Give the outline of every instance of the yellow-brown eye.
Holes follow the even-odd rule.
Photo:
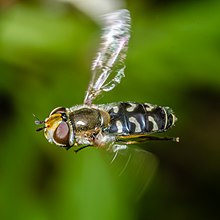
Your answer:
[[[56,129],[53,136],[54,140],[59,144],[67,146],[69,145],[69,136],[70,130],[68,124],[64,121],[62,121]]]

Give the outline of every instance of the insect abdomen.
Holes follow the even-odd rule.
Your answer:
[[[176,118],[172,111],[169,107],[162,107],[146,103],[123,102],[119,103],[112,104],[108,112],[110,116],[110,123],[107,129],[109,133],[114,133],[127,135],[132,134],[140,134],[158,132],[162,132],[166,130],[172,126],[176,122]]]

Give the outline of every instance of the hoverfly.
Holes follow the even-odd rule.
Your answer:
[[[87,147],[101,147],[108,146],[115,151],[126,148],[130,144],[137,144],[146,142],[149,140],[169,140],[178,141],[178,138],[157,137],[152,135],[154,133],[163,132],[173,126],[177,119],[172,110],[168,107],[163,107],[147,103],[125,102],[120,102],[96,105],[92,103],[101,93],[111,91],[121,80],[124,75],[125,66],[124,62],[130,36],[130,14],[128,10],[123,9],[104,15],[102,19],[104,26],[102,32],[100,48],[97,53],[91,69],[92,75],[85,97],[83,104],[68,108],[60,107],[54,109],[44,121],[36,120],[35,125],[43,124],[43,127],[38,128],[37,131],[44,130],[44,135],[49,142],[68,149],[74,147],[77,151]]]

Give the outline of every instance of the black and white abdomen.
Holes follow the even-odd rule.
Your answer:
[[[119,103],[113,103],[109,105],[111,106],[108,110],[110,117],[110,123],[106,130],[109,133],[115,133],[124,135],[135,134],[143,134],[148,133],[161,132],[165,131],[173,125],[177,119],[176,118],[172,110],[168,107],[162,107],[146,103],[124,102]]]

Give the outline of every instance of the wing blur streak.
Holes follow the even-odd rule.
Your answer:
[[[126,56],[126,52],[128,47],[128,43],[130,36],[130,15],[129,10],[123,9],[105,15],[102,17],[103,25],[100,48],[97,53],[96,57],[91,67],[92,75],[84,101],[84,104],[91,105],[93,100],[104,91],[107,92],[113,89],[116,85],[120,83],[122,77],[124,77],[124,71],[125,67],[124,60]]]
[[[153,177],[156,172],[158,165],[158,159],[151,153],[145,150],[139,148],[135,147],[129,147],[123,150],[123,149],[116,151],[109,149],[108,154],[104,154],[105,158],[107,159],[107,163],[111,165],[110,168],[112,169],[113,173],[118,180],[122,183],[121,189],[125,194],[128,193],[130,194],[134,200],[138,201],[139,199],[145,191],[147,187],[151,181]],[[127,185],[124,185],[124,180]]]

